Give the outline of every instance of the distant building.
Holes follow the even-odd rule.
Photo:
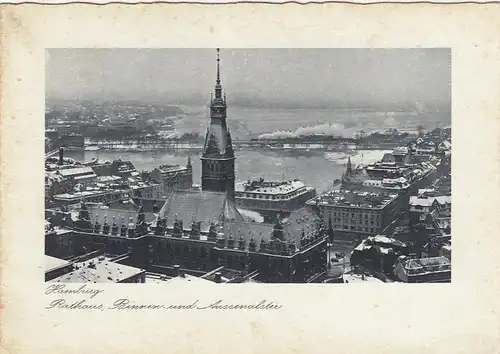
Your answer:
[[[376,235],[365,239],[352,251],[350,259],[351,267],[361,266],[369,270],[380,271],[384,273],[391,273],[395,262],[400,255],[408,255],[408,248],[406,244],[393,238],[390,238],[383,235]]]
[[[400,281],[408,283],[420,283],[427,282],[425,283],[433,282],[438,283],[447,282],[451,282],[451,263],[449,259],[445,257],[438,257],[414,259],[402,255],[396,262],[394,266],[394,274]]]
[[[383,156],[382,160],[362,167],[353,168],[349,158],[346,169],[341,180],[342,189],[355,189],[361,191],[388,191],[402,195],[406,203],[411,194],[433,182],[437,176],[437,168],[429,161],[424,161],[416,163],[412,160],[412,155],[407,147],[398,147],[391,153],[387,153]],[[434,163],[438,164],[440,159],[434,158]]]
[[[260,213],[268,218],[274,218],[279,214],[284,217],[294,210],[301,208],[305,205],[306,201],[315,197],[316,193],[314,188],[306,186],[304,183],[298,180],[288,181],[266,181],[260,180],[236,183],[235,194],[236,205],[240,208],[255,211]]]
[[[151,171],[150,176],[152,182],[163,184],[163,191],[164,195],[168,195],[172,190],[187,190],[192,188],[193,182],[193,178],[191,160],[189,157],[187,164],[185,167],[178,165],[163,165],[156,168]]]
[[[72,205],[80,203],[83,201],[86,201],[92,203],[113,203],[119,201],[123,199],[127,191],[121,190],[103,190],[96,188],[97,189],[86,190],[78,192],[65,193],[52,196],[52,200],[53,204],[57,207],[65,205]]]
[[[85,145],[84,136],[80,134],[60,134],[59,137],[59,146],[60,146],[72,149],[83,149]]]
[[[160,183],[151,183],[138,181],[130,184],[130,190],[132,198],[151,200],[156,200],[166,198],[167,193],[165,193],[164,184]]]
[[[123,178],[134,177],[141,175],[136,169],[132,162],[128,161],[124,161],[120,159],[118,159],[111,162],[99,163],[93,163],[88,165],[93,169],[97,176],[118,176]]]
[[[411,196],[409,202],[409,209],[410,213],[418,214],[422,215],[422,217],[436,209],[438,209],[443,212],[451,212],[451,196]]]
[[[316,207],[325,222],[331,225],[336,236],[334,237],[344,237],[351,238],[357,236],[365,237],[379,233],[390,223],[394,220],[395,216],[399,214],[403,205],[398,202],[399,195],[394,193],[382,192],[363,192],[352,190],[343,190],[337,189],[328,192],[308,201],[308,205]]]
[[[77,184],[82,186],[84,188],[96,182],[97,176],[93,170],[89,167],[76,167],[72,168],[68,168],[60,169],[56,173],[62,178],[62,182],[69,188],[74,188]]]

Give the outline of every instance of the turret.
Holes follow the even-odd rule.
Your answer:
[[[249,241],[248,251],[249,250],[251,252],[255,252],[256,250],[256,242],[252,234]]]
[[[197,223],[193,220],[191,225],[190,236],[191,239],[199,239],[200,235],[200,231]]]
[[[267,250],[267,244],[264,238],[265,237],[262,237],[260,243],[259,252],[266,252]]]
[[[272,237],[273,239],[284,240],[284,236],[283,227],[280,220],[279,215],[276,218],[272,233]]]
[[[164,219],[159,216],[157,216],[155,232],[155,235],[163,235],[165,234],[166,226],[166,219]]]
[[[239,237],[238,240],[238,249],[241,250],[245,250],[245,240],[242,235],[241,230],[238,230]]]
[[[98,233],[97,234],[101,232],[101,225],[98,220],[98,216],[97,214],[95,218],[94,229],[94,233]]]
[[[120,236],[125,237],[127,236],[127,225],[126,225],[124,217],[122,217],[121,222],[120,232]]]
[[[141,199],[140,203],[139,212],[138,210],[137,224],[135,228],[135,232],[137,236],[141,236],[147,234],[148,230],[148,227],[145,220],[145,213],[142,201]]]
[[[107,222],[107,215],[104,216],[104,221],[102,229],[102,233],[106,235],[108,235],[110,231],[110,226]]]
[[[128,236],[129,238],[133,238],[135,236],[136,230],[136,226],[134,222],[132,217],[130,217],[128,227]]]
[[[227,247],[231,249],[233,249],[235,244],[235,241],[230,231],[229,230],[229,235],[227,241]]]
[[[173,227],[172,236],[175,237],[182,237],[183,231],[182,221],[178,219],[177,214],[175,215],[175,219],[173,223]]]
[[[207,238],[208,240],[213,242],[217,240],[217,232],[215,224],[212,222],[210,225]]]
[[[217,247],[222,248],[226,247],[225,246],[225,236],[223,232],[222,233],[222,228],[218,231],[216,242]]]
[[[111,234],[114,235],[118,235],[119,229],[119,228],[116,222],[116,218],[117,217],[113,216],[113,223],[111,229]]]

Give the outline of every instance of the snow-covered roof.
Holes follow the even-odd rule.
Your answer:
[[[305,186],[305,184],[301,181],[296,180],[294,181],[288,181],[285,183],[278,183],[274,184],[273,182],[265,183],[261,185],[256,185],[255,188],[249,189],[245,189],[251,186],[246,182],[242,182],[236,183],[235,187],[235,191],[244,192],[244,191],[253,193],[276,194],[284,194],[295,191]]]
[[[45,270],[46,272],[51,270],[65,266],[70,264],[68,261],[57,258],[51,256],[45,255],[44,259],[45,263]]]
[[[343,274],[344,282],[349,283],[368,283],[366,282],[373,283],[383,283],[383,281],[374,277],[366,275],[363,278],[361,275],[349,273]]]
[[[447,204],[451,204],[451,196],[439,196],[433,197],[421,198],[417,196],[411,196],[410,198],[409,205],[414,206],[430,206],[436,201],[440,204],[442,205]]]
[[[169,284],[193,282],[197,284],[215,284],[215,283],[209,280],[198,277],[185,274],[186,275],[182,276],[175,277],[166,281],[165,283]],[[223,281],[227,279],[222,279]]]

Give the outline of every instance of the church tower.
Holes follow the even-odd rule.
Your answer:
[[[212,96],[210,107],[210,123],[206,134],[202,157],[201,156],[202,170],[202,190],[220,192],[226,192],[229,199],[234,201],[235,175],[235,158],[230,134],[226,122],[226,114],[227,108],[225,94],[222,96],[222,90],[219,65],[220,61],[219,54],[219,48],[217,48],[217,75],[215,89],[215,97]]]

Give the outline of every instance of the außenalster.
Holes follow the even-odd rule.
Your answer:
[[[266,300],[262,300],[256,304],[229,304],[225,303],[221,300],[219,300],[206,306],[198,306],[197,308],[201,310],[205,309],[228,310],[260,310],[258,309],[267,310],[275,310],[279,309],[283,306],[272,302],[267,302]]]

